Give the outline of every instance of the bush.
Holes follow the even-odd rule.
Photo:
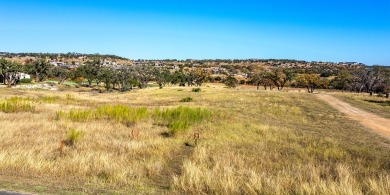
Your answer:
[[[325,71],[321,73],[320,76],[321,77],[328,77],[332,75],[332,72],[328,71]]]
[[[75,129],[70,129],[67,133],[65,143],[68,146],[73,146],[80,138],[83,134],[83,132],[81,131],[79,131]]]
[[[201,88],[194,88],[193,87],[192,92],[201,92]]]
[[[182,102],[190,102],[194,100],[190,97],[186,97],[184,98],[183,98],[179,101]]]
[[[245,80],[240,80],[240,84],[243,85],[246,83]]]
[[[31,83],[32,81],[32,79],[31,79],[23,78],[25,79],[21,79],[20,82],[21,83]]]

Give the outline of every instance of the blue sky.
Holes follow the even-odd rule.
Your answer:
[[[250,1],[246,0],[234,1],[206,1],[202,0],[172,1],[139,0],[135,1],[113,0],[78,0],[57,1],[41,0],[0,0],[0,51],[19,52],[72,52],[114,54],[134,59],[172,59],[261,58],[275,58],[324,61],[355,61],[370,64],[390,65],[390,0],[360,0],[352,1],[332,0]]]

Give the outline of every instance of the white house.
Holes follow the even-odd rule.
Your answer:
[[[31,79],[31,76],[29,74],[23,73],[19,73],[18,75],[19,79]]]

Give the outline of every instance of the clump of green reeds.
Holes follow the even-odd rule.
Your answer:
[[[143,119],[149,118],[149,113],[146,107],[132,107],[120,105],[115,105],[117,106],[102,106],[98,107],[95,113],[95,118],[105,118],[114,120],[121,123],[128,124],[132,124]]]
[[[72,109],[69,113],[69,117],[72,121],[81,122],[85,122],[95,118],[93,110],[74,110]]]
[[[60,119],[65,117],[66,115],[67,114],[63,111],[56,111],[56,115],[55,119],[57,120],[61,120]]]
[[[180,106],[176,108],[158,109],[151,111],[144,107],[132,107],[121,105],[111,106],[110,104],[105,106],[101,106],[95,109],[83,110],[71,110],[67,115],[65,112],[61,111],[56,112],[56,120],[66,117],[73,121],[78,122],[86,122],[91,120],[102,119],[110,120],[127,125],[127,126],[132,125],[142,120],[149,119],[153,116],[153,118],[157,123],[168,127],[168,132],[170,135],[174,135],[180,131],[184,131],[188,129],[193,125],[201,122],[205,120],[210,118],[211,113],[208,109],[186,107]]]
[[[66,94],[66,99],[70,100],[74,100],[75,99],[74,95],[70,94]]]
[[[33,99],[28,98],[16,97],[11,97],[11,98],[0,101],[0,111],[7,112],[5,113],[24,112],[34,112],[35,110],[35,106],[32,100]]]
[[[199,108],[195,108],[187,107],[179,106],[181,107],[164,109],[165,110],[156,109],[154,112],[154,118],[161,124],[165,124],[168,128],[168,132],[170,135],[174,135],[181,131],[184,131],[190,128],[190,126],[201,122],[210,118],[211,114],[210,110]]]
[[[58,101],[59,97],[53,96],[42,96],[44,97],[39,97],[37,100],[40,102],[47,103],[51,104],[49,103],[54,103]]]
[[[68,116],[70,120],[78,122],[86,122],[91,120],[100,119],[104,119],[113,120],[120,123],[127,124],[125,125],[133,124],[144,119],[146,119],[150,116],[147,108],[143,107],[135,108],[127,106],[121,105],[112,106],[108,105],[106,106],[101,106],[95,109],[85,110],[71,110]],[[57,119],[61,118],[65,114],[60,111],[55,114]]]
[[[70,129],[67,133],[66,138],[64,141],[64,143],[68,146],[72,146],[80,139],[83,134],[83,132],[79,130],[74,129]]]

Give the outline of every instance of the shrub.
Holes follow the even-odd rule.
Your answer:
[[[80,138],[83,134],[83,132],[81,131],[79,131],[75,129],[70,129],[67,133],[66,137],[65,144],[69,146],[73,146]]]
[[[240,80],[240,84],[243,85],[246,83],[245,80]]]
[[[9,99],[5,99],[4,101],[0,101],[0,111],[7,112],[5,113],[24,112],[34,112],[35,110],[35,106],[30,98],[13,97]]]
[[[193,87],[192,92],[201,92],[201,88],[194,88]]]
[[[183,98],[179,101],[182,102],[190,102],[194,100],[190,97],[186,97],[184,98]]]
[[[32,79],[24,78],[25,79],[21,79],[20,82],[21,83],[31,83],[32,81]]]

